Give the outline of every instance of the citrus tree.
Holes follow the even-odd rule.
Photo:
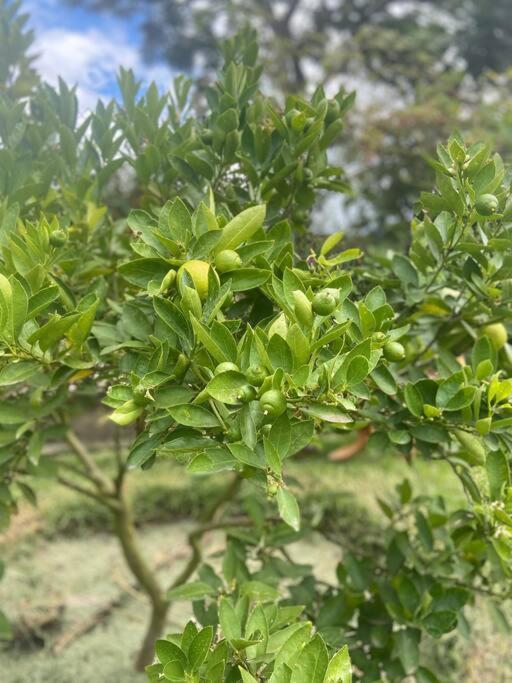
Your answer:
[[[329,101],[320,88],[310,101],[289,97],[283,110],[259,92],[255,45],[235,38],[225,46],[226,62],[202,112],[186,112],[191,84],[179,78],[171,95],[160,95],[152,85],[143,95],[130,72],[121,72],[122,104],[99,104],[95,113],[79,121],[75,93],[61,82],[57,91],[38,81],[24,52],[2,51],[0,268],[1,508],[4,517],[15,511],[20,494],[34,501],[33,478],[50,476],[108,509],[127,564],[151,602],[151,621],[136,662],[139,669],[147,665],[150,680],[314,683],[349,682],[354,672],[363,681],[439,680],[422,657],[420,641],[469,627],[463,611],[479,593],[488,597],[497,613],[510,594],[512,505],[509,459],[512,442],[510,354],[512,204],[509,176],[500,158],[483,145],[468,146],[456,135],[437,151],[435,190],[422,195],[412,226],[410,250],[364,259],[359,249],[340,249],[341,234],[332,235],[304,260],[294,253],[293,230],[305,222],[318,190],[344,191],[342,169],[330,167],[326,150],[342,126],[343,111],[351,101],[344,93]],[[448,461],[468,503],[458,510],[438,496],[416,496],[405,479],[394,500],[379,500],[388,527],[375,548],[364,541],[343,551],[335,583],[319,581],[311,557],[295,562],[287,549],[313,521],[301,517],[297,488],[287,469],[290,460],[327,429],[344,433],[371,428],[373,443],[412,464],[419,458]],[[225,472],[225,490],[210,501],[189,537],[191,556],[171,585],[165,587],[140,549],[124,485],[130,469],[155,467],[172,457],[193,477]],[[129,448],[113,448],[113,466],[105,469],[77,438],[71,424],[76,407],[105,404]],[[170,604],[179,600],[191,601],[195,616],[180,633],[161,638]],[[220,563],[203,556],[202,537],[213,530],[223,531],[226,542]],[[5,34],[29,42],[14,5],[2,5]],[[50,454],[48,445],[66,440],[76,460]],[[118,173],[127,166],[133,169],[131,187],[116,191]],[[335,543],[341,543],[334,519],[325,519],[320,529]]]

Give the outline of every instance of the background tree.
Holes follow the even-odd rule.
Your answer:
[[[321,81],[327,89],[356,82],[361,96],[353,123],[353,145],[346,141],[340,149],[341,158],[353,162],[355,196],[350,216],[352,226],[377,233],[381,238],[406,239],[410,208],[418,191],[429,187],[422,156],[435,154],[435,140],[445,139],[454,128],[463,130],[469,140],[481,137],[482,129],[474,131],[474,119],[479,117],[483,94],[497,93],[502,103],[511,97],[490,74],[504,72],[512,63],[512,40],[506,27],[510,10],[508,0],[447,0],[416,0],[402,4],[388,0],[331,0],[312,3],[296,0],[277,3],[264,0],[232,0],[145,2],[134,0],[73,0],[97,9],[127,14],[139,13],[144,35],[144,52],[148,60],[163,59],[178,68],[193,69],[201,75],[218,64],[217,44],[226,34],[250,24],[257,32],[266,71],[278,93],[307,90],[308,83]],[[491,141],[499,151],[506,152],[507,134],[502,126]]]

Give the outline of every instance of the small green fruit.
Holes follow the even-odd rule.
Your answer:
[[[272,389],[263,393],[260,399],[260,404],[264,414],[274,417],[278,417],[285,412],[287,405],[286,400],[282,392],[276,389]]]
[[[236,251],[228,249],[220,251],[215,258],[215,266],[219,272],[223,273],[234,270],[242,266],[242,260]]]
[[[237,397],[242,403],[246,403],[255,399],[256,397],[256,391],[254,387],[249,384],[245,384],[247,385],[242,386]]]
[[[178,357],[172,373],[173,377],[179,382],[185,375],[190,365],[190,360],[184,353],[180,353]]]
[[[270,434],[272,427],[273,426],[269,423],[267,423],[263,425],[262,424],[261,431],[263,435],[268,437]]]
[[[299,323],[307,328],[311,327],[313,323],[312,305],[307,296],[301,290],[294,290],[292,294],[294,302],[294,311]]]
[[[230,427],[229,427],[226,433],[227,439],[231,442],[235,442],[241,440],[242,437],[240,429],[238,425],[239,424],[236,424]]]
[[[61,247],[65,244],[67,240],[67,236],[66,232],[60,229],[57,229],[51,233],[49,237],[49,241],[50,245],[57,248]]]
[[[501,323],[495,323],[484,326],[482,330],[483,334],[489,338],[496,351],[499,351],[507,343],[508,337],[508,333],[506,327]]]
[[[240,372],[239,368],[235,363],[231,362],[221,362],[215,369],[215,375],[217,375],[221,373],[231,371]]]
[[[213,131],[209,129],[204,129],[200,136],[203,143],[207,145],[211,145],[213,141]]]
[[[491,194],[484,194],[477,198],[475,203],[475,207],[478,213],[482,216],[489,216],[497,212],[499,205],[498,200],[495,195]]]
[[[190,275],[196,290],[201,299],[206,299],[208,292],[208,279],[210,270],[210,266],[207,262],[195,259],[193,259],[186,262],[179,268],[177,276],[178,286],[182,288],[183,276],[185,271]]]
[[[335,311],[336,307],[336,301],[333,295],[328,292],[323,291],[318,293],[314,296],[312,304],[312,308],[314,313],[321,316],[325,316],[329,315]]]
[[[398,342],[392,341],[385,344],[383,348],[384,356],[388,361],[395,362],[403,360],[405,357],[405,350],[403,346]]]
[[[247,369],[246,376],[247,379],[250,384],[258,387],[262,385],[267,376],[267,372],[265,367],[260,364],[254,364]]]

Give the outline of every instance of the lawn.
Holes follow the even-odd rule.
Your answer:
[[[110,530],[108,516],[89,502],[47,480],[39,485],[37,510],[24,505],[2,542],[8,570],[0,586],[0,601],[14,622],[17,638],[14,645],[6,645],[0,653],[0,670],[8,683],[83,683],[132,682],[145,680],[131,670],[132,656],[145,626],[146,614],[143,597],[133,586]],[[317,523],[325,515],[335,516],[341,544],[358,544],[363,530],[367,540],[381,531],[383,520],[375,498],[393,495],[393,488],[407,475],[417,493],[443,493],[450,505],[457,505],[464,493],[446,465],[418,462],[410,468],[397,454],[366,452],[344,463],[331,463],[325,458],[328,443],[320,450],[306,454],[289,466],[298,490],[309,518]],[[149,471],[132,473],[129,478],[129,493],[135,508],[143,547],[167,583],[187,559],[186,534],[204,499],[222,485],[223,477],[193,478],[183,476],[183,468],[171,462],[162,462]],[[507,638],[498,632],[485,607],[480,603],[468,614],[475,628],[468,639],[447,637],[429,653],[444,674],[443,683],[505,683],[512,680],[512,668],[507,663]],[[343,551],[313,532],[291,550],[302,562],[314,557],[320,577],[330,579]],[[189,616],[178,604],[170,612],[168,630],[178,629]],[[207,541],[207,552],[212,555],[223,546],[221,535],[212,534]]]

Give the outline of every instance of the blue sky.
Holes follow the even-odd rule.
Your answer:
[[[153,80],[162,88],[168,87],[173,75],[169,67],[163,64],[145,65],[142,59],[140,50],[142,39],[137,15],[128,19],[68,6],[63,0],[23,0],[23,9],[31,15],[30,25],[35,31],[36,36],[35,51],[38,55],[37,67],[42,76],[51,83],[55,83],[59,75],[69,84],[77,84],[81,110],[85,111],[92,107],[100,96],[107,99],[118,94],[115,78],[119,65],[132,68],[138,77],[147,82]]]

